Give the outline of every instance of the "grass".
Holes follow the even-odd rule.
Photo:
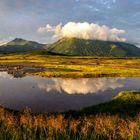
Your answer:
[[[106,113],[104,114],[114,115],[118,115],[122,117],[134,117],[140,113],[140,92],[134,91],[124,91],[126,92],[121,92],[109,102],[107,103],[103,103],[99,105],[95,106],[88,107],[81,110],[77,112],[78,111],[72,111],[67,113],[70,114],[74,114],[76,116],[80,116],[84,114],[88,115],[93,114],[91,115],[95,114],[94,115],[102,113],[102,114]]]
[[[39,114],[32,114],[29,109],[22,112],[14,112],[10,110],[5,109],[1,107],[0,110],[0,139],[5,140],[54,140],[95,140],[101,140],[110,139],[108,140],[117,139],[126,139],[131,140],[136,139],[140,139],[140,92],[136,91],[130,92],[121,92],[114,98],[110,102],[91,107],[79,111],[71,112],[68,116],[68,112],[60,113],[55,113],[47,114],[49,113]],[[125,105],[131,106],[133,107],[125,109]],[[126,114],[133,111],[133,114]],[[81,114],[75,116],[74,113]],[[113,112],[108,110],[115,110]]]
[[[43,67],[47,70],[42,72],[26,73],[26,75],[33,75],[43,77],[69,77],[73,78],[82,77],[120,77],[140,77],[140,58],[118,58],[106,57],[102,57],[82,56],[65,56],[51,55],[43,53],[23,53],[21,54],[1,55],[0,56],[0,63],[17,64],[22,63],[26,63],[37,66],[42,67]]]

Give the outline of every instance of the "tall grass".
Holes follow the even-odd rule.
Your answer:
[[[13,114],[8,112],[1,108],[0,111],[0,139],[3,140],[57,140],[55,139],[61,140],[65,139],[68,140],[87,140],[110,139],[108,140],[117,139],[140,139],[140,114],[138,115],[134,118],[130,118],[124,119],[120,117],[117,115],[112,115],[100,114],[93,116],[87,116],[79,117],[78,119],[70,118],[65,118],[65,116],[61,114],[59,115],[49,115],[51,116],[45,115],[32,115],[30,112],[26,111],[20,114],[16,115]]]
[[[124,139],[129,140],[136,140],[140,139],[140,113],[139,109],[140,101],[140,93],[136,91],[134,92],[122,92],[110,102],[105,104],[99,105],[97,108],[92,107],[96,113],[86,114],[84,108],[83,114],[74,117],[72,113],[68,115],[67,113],[52,113],[36,114],[32,114],[30,110],[26,109],[22,112],[14,112],[0,107],[0,140],[107,140],[120,140]],[[123,109],[125,110],[124,106],[130,105],[134,108],[130,108],[130,113],[131,112],[136,112],[133,116],[125,114],[125,113],[121,115]],[[105,109],[110,109],[114,107],[115,114],[109,112]],[[98,111],[98,109],[102,108],[107,112]],[[120,105],[115,111],[115,106]],[[138,106],[133,106],[134,104]],[[106,107],[104,109],[103,105]]]

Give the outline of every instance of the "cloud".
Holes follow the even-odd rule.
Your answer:
[[[45,90],[48,92],[52,91],[56,91],[61,93],[62,92],[64,91],[65,92],[68,94],[83,94],[96,93],[100,91],[104,91],[110,89],[114,89],[123,87],[123,85],[119,83],[119,80],[123,78],[116,78],[112,79],[108,78],[99,78],[97,79],[54,79],[52,83],[48,84],[44,83],[39,83],[38,86],[40,89]]]
[[[116,0],[98,0],[98,3],[102,4],[106,6],[107,6],[107,8],[111,6],[111,5],[116,3]]]
[[[10,37],[0,39],[0,46],[5,44],[14,39],[14,38],[10,36]]]
[[[5,44],[10,40],[6,39],[1,39],[0,42],[0,46]]]
[[[112,29],[105,25],[100,26],[100,25],[92,23],[84,22],[82,23],[78,22],[79,23],[74,22],[69,22],[63,26],[61,25],[63,24],[59,24],[56,26],[52,26],[48,24],[44,27],[40,27],[38,30],[39,33],[43,33],[52,32],[54,33],[53,38],[57,38],[57,39],[65,37],[73,37],[85,39],[90,39],[101,40],[108,41],[106,40],[113,41],[126,41],[126,39],[120,36],[126,31],[120,29],[114,28],[112,28]]]

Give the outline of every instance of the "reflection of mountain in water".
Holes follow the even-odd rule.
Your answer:
[[[70,94],[81,94],[96,93],[100,91],[102,92],[110,89],[114,89],[123,87],[123,86],[119,81],[124,78],[112,78],[114,79],[108,78],[97,78],[91,79],[85,78],[83,79],[52,79],[52,82],[50,83],[39,83],[38,86],[39,88],[47,91],[48,92],[52,91],[56,91],[60,93],[63,92]]]

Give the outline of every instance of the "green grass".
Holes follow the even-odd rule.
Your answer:
[[[74,38],[64,38],[52,44],[46,46],[46,50],[50,52],[61,54],[69,55],[73,55],[90,56],[112,56],[117,57],[134,56],[140,56],[140,49],[135,46],[134,45],[122,42],[117,42],[105,41],[93,40],[89,40]]]
[[[3,140],[54,140],[52,139],[59,140],[98,140],[111,139],[109,140],[116,139],[125,139],[127,140],[140,139],[140,92],[135,91],[127,92],[121,92],[115,97],[110,102],[91,107],[81,110],[73,112],[69,112],[59,113],[55,113],[33,114],[28,110],[21,112],[17,112],[5,109],[0,106],[0,139]],[[80,114],[80,116],[75,116],[76,112]],[[130,108],[126,108],[127,105]]]
[[[120,92],[117,96],[112,99],[112,101],[94,106],[88,107],[83,109],[77,112],[76,112],[75,110],[73,114],[72,112],[70,113],[75,115],[77,113],[78,116],[79,114],[79,116],[84,114],[88,115],[93,114],[95,115],[100,113],[104,114],[105,112],[105,114],[114,115],[118,115],[124,117],[133,117],[139,114],[140,112],[140,92],[138,91],[126,91],[124,92]],[[69,112],[68,113],[69,115]]]

